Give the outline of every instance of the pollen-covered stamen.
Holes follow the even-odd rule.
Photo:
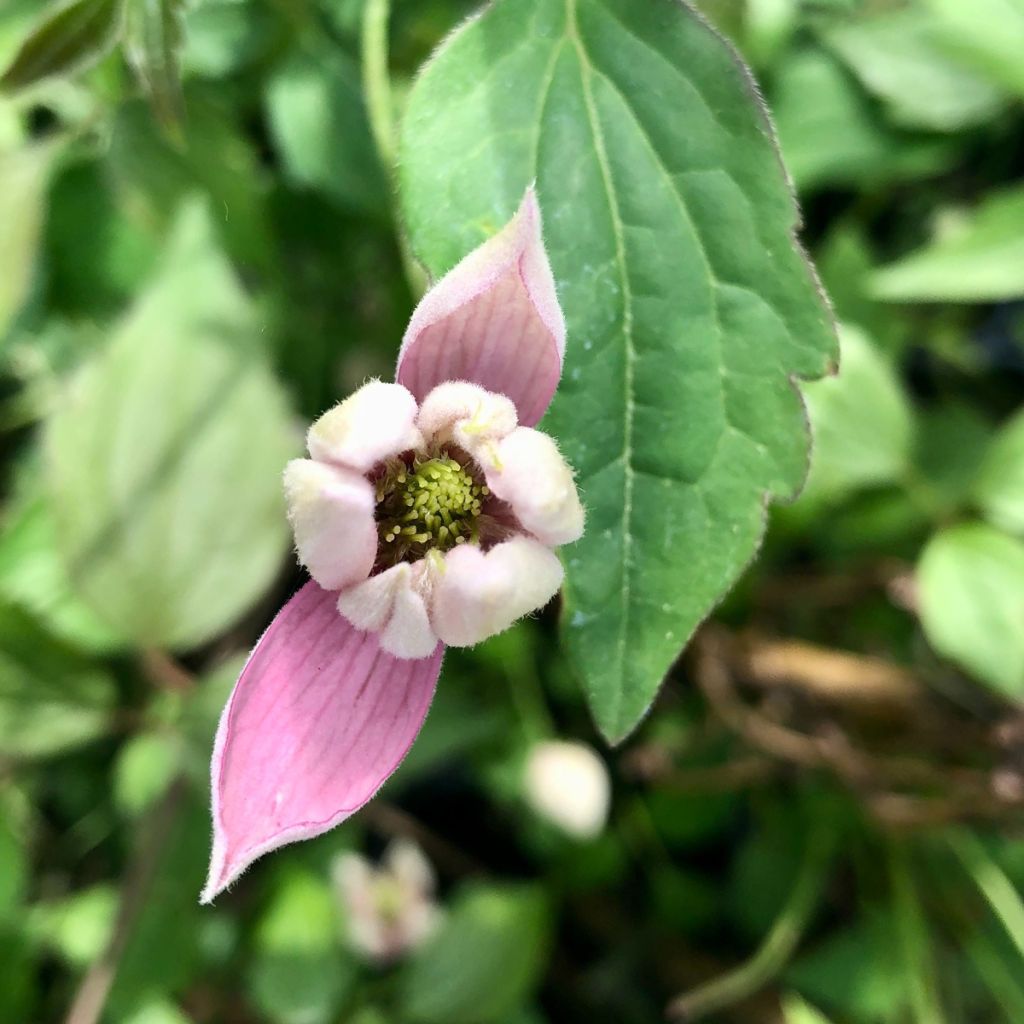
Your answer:
[[[478,539],[479,521],[489,489],[475,478],[473,474],[447,452],[443,451],[425,460],[416,459],[410,467],[400,460],[388,465],[377,483],[377,520],[380,545],[378,559],[386,564],[417,560],[431,550],[447,551],[459,544]]]

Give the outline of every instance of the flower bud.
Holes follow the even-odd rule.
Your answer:
[[[610,802],[610,779],[604,762],[589,746],[576,742],[546,741],[535,745],[528,754],[524,782],[524,796],[534,811],[574,837],[581,839],[591,839],[600,834],[606,824]]]

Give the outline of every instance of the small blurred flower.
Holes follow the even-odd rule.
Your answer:
[[[611,796],[609,776],[604,762],[589,746],[580,743],[561,741],[545,741],[535,745],[528,755],[524,780],[524,796],[534,811],[574,837],[588,839],[598,836],[607,822]]]
[[[348,852],[336,858],[332,871],[335,886],[346,913],[348,939],[353,949],[370,961],[381,964],[392,962],[418,947],[436,929],[442,914],[434,899],[435,877],[431,865],[417,845],[409,840],[395,840],[389,846],[378,867],[358,853]]]

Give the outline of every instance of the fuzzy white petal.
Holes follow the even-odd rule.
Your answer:
[[[488,486],[494,495],[510,504],[518,520],[527,531],[550,547],[577,541],[584,529],[584,512],[570,467],[561,455],[555,443],[548,435],[529,427],[518,427],[493,447],[480,454]]]
[[[349,467],[359,472],[366,472],[385,459],[422,446],[422,438],[416,426],[417,404],[412,394],[402,385],[375,381],[369,382],[323,415],[312,425],[307,436],[307,446],[313,459]]]
[[[429,566],[424,563],[414,565],[400,563],[339,594],[337,606],[340,613],[356,628],[380,633],[379,641],[382,649],[397,658],[416,659],[429,656],[437,646],[438,638],[431,626],[423,593],[430,593]]]
[[[432,603],[432,621],[440,640],[452,646],[472,646],[507,628],[519,618],[542,607],[557,592],[563,577],[562,565],[551,550],[536,540],[523,536],[518,536],[497,545],[485,553],[474,545],[463,545],[448,552],[434,588]]]
[[[326,590],[338,590],[366,579],[373,566],[377,545],[377,533],[374,518],[375,495],[372,486],[361,476],[349,470],[305,459],[290,461],[285,469],[284,482],[289,519],[293,528],[299,559],[317,583]]]
[[[417,424],[425,439],[441,443],[452,440],[472,455],[482,443],[497,441],[511,433],[518,424],[515,404],[506,396],[490,392],[478,385],[464,381],[451,381],[436,386],[422,401]]]

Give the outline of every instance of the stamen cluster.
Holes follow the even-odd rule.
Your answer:
[[[432,550],[445,552],[462,543],[478,540],[480,520],[484,501],[491,491],[446,450],[428,458],[415,457],[411,465],[397,459],[389,462],[376,484],[379,559],[387,565],[416,560]]]

